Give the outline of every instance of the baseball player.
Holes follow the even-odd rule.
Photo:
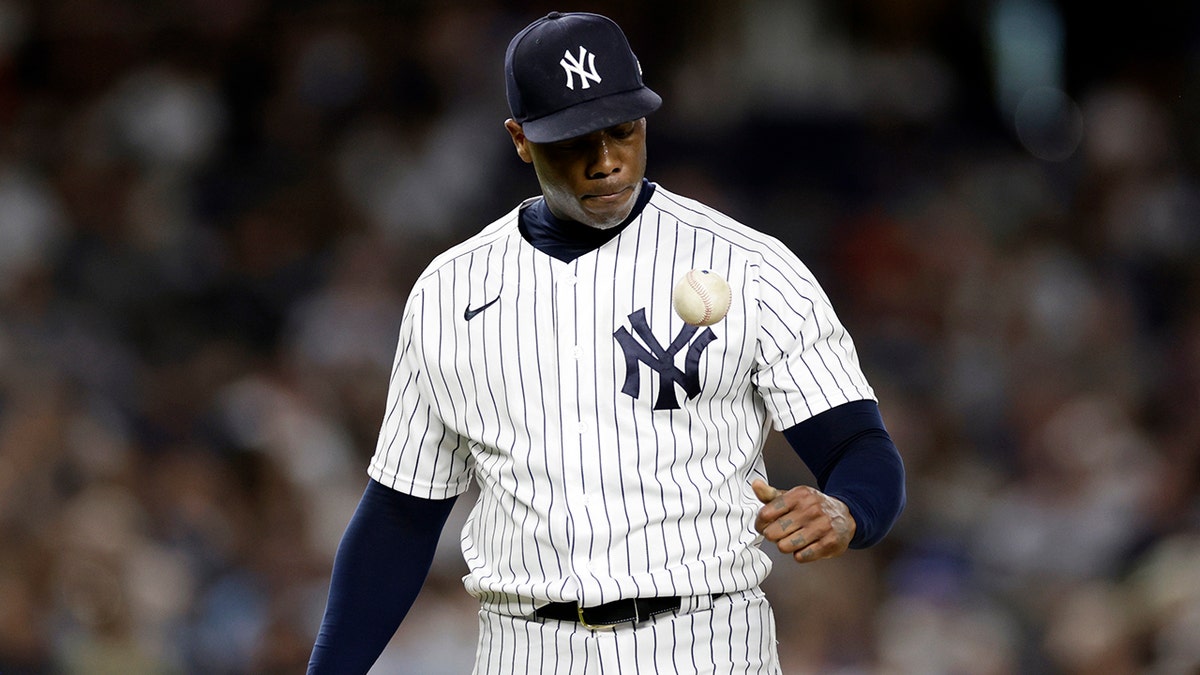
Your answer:
[[[553,12],[518,32],[507,49],[505,67],[511,118],[505,123],[519,158],[533,165],[542,191],[432,262],[412,288],[402,322],[386,407],[366,489],[336,554],[326,613],[310,659],[309,673],[366,673],[395,632],[421,588],[453,501],[475,481],[480,493],[461,534],[466,590],[481,603],[475,673],[780,673],[773,615],[759,586],[772,567],[763,539],[803,564],[876,543],[888,532],[905,502],[903,467],[848,335],[811,272],[780,242],[645,178],[647,116],[660,106],[620,28],[605,16]],[[687,324],[672,310],[672,288],[683,275],[698,267],[726,279],[733,299],[723,320],[705,327]],[[761,451],[770,428],[780,429],[819,483],[781,491],[769,485]]]

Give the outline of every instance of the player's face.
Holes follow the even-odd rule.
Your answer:
[[[642,118],[585,135],[554,143],[535,143],[524,137],[519,124],[511,120],[506,123],[519,155],[524,161],[532,163],[547,204],[554,215],[602,229],[616,226],[628,216],[636,202],[646,167],[646,120]]]

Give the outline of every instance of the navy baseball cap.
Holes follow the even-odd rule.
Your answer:
[[[640,118],[658,109],[662,102],[660,96],[643,84],[640,65],[620,27],[610,19],[597,14],[552,12],[521,30],[508,45],[505,59],[506,91],[512,118],[522,125],[526,137],[531,141],[540,143],[564,140]]]

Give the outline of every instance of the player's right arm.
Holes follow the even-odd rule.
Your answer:
[[[388,643],[415,600],[429,571],[439,537],[456,498],[434,500],[415,497],[390,489],[371,479],[346,529],[335,557],[329,594],[323,620],[308,664],[307,675],[367,673]]]

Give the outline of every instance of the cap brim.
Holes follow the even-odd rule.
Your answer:
[[[522,128],[527,139],[536,143],[555,142],[572,138],[641,118],[657,110],[663,101],[659,95],[647,87],[638,89],[584,102],[538,119],[522,122]]]

